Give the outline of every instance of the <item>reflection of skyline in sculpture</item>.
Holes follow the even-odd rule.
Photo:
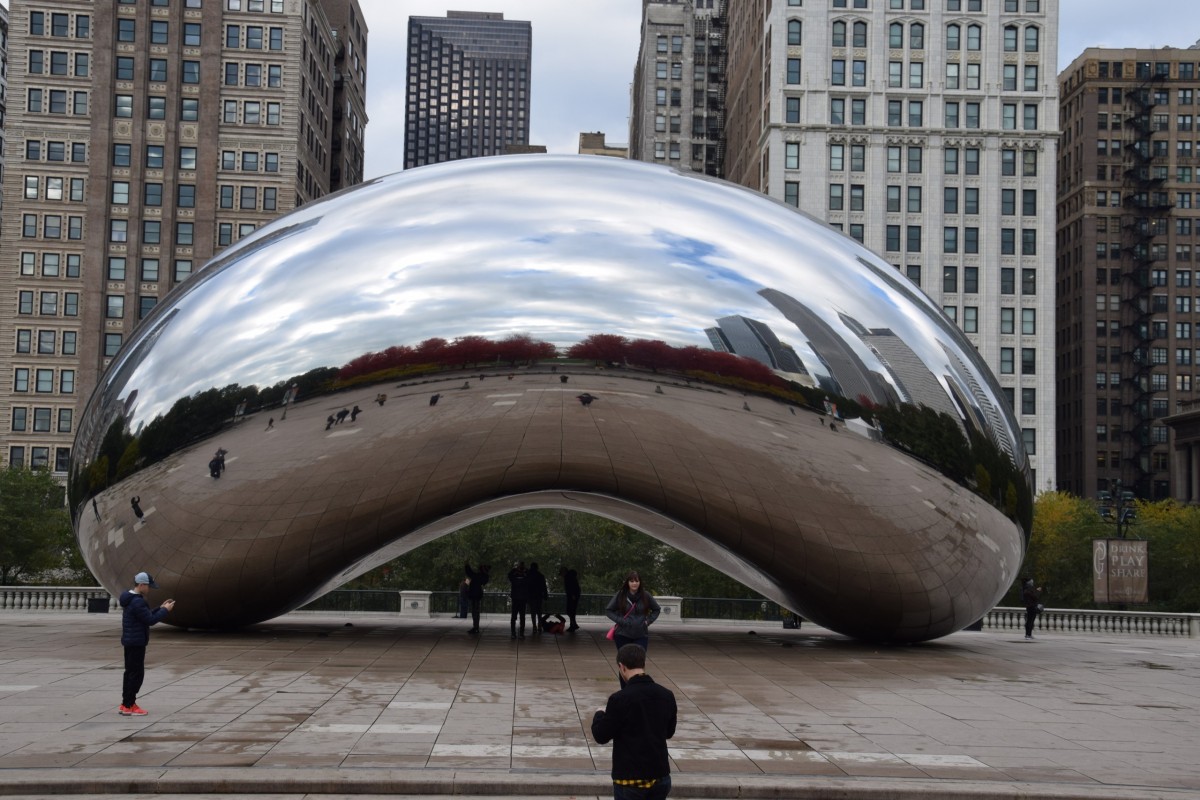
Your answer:
[[[780,341],[772,329],[765,323],[738,314],[717,319],[717,327],[706,328],[705,332],[714,349],[750,358],[763,364],[785,377],[806,384],[813,384],[812,379],[799,356],[792,347]]]
[[[869,369],[861,357],[837,331],[818,314],[795,298],[774,289],[762,289],[758,293],[770,302],[790,321],[796,325],[822,363],[828,369],[837,394],[856,401],[866,398],[870,403],[885,404],[896,396],[894,389],[876,372]],[[840,311],[839,316],[844,323],[852,323],[855,332],[867,330]]]
[[[860,336],[865,344],[875,352],[890,373],[900,395],[901,402],[928,407],[940,413],[946,413],[962,425],[962,411],[952,402],[945,386],[938,381],[937,377],[904,340],[888,328],[875,328]]]
[[[744,317],[743,332],[781,341],[780,365],[790,343],[811,376],[836,376],[845,394],[879,401],[902,397],[895,371],[864,342],[862,320],[895,333],[940,380],[948,358],[994,398],[1001,423],[1016,429],[983,362],[937,307],[908,287],[893,289],[888,265],[848,237],[749,190],[648,164],[586,157],[516,156],[463,160],[406,171],[305,206],[237,243],[160,304],[118,355],[81,418],[71,465],[70,497],[81,551],[101,584],[115,592],[149,562],[180,604],[174,625],[233,627],[272,618],[392,557],[481,518],[524,508],[563,507],[609,516],[660,538],[825,627],[874,640],[917,641],[949,634],[975,621],[1002,596],[1019,568],[1033,515],[1028,476],[989,460],[995,486],[1017,483],[1016,504],[976,491],[964,480],[980,462],[924,447],[923,433],[951,427],[888,423],[895,437],[886,444],[817,425],[818,392],[786,385],[766,363],[705,348],[701,334],[717,320]],[[235,423],[237,407],[276,409],[294,382],[299,393],[273,425]],[[135,533],[128,526],[129,496],[142,497],[147,519]],[[524,357],[514,363],[500,353],[516,343],[554,345]],[[228,470],[216,480],[206,466],[217,448],[228,452]],[[328,416],[357,403],[365,412],[330,430]],[[589,408],[572,399],[583,392],[599,399]]]
[[[947,383],[956,394],[960,402],[968,412],[966,418],[973,423],[972,428],[980,434],[988,438],[1015,463],[1020,463],[1016,460],[1014,443],[1008,434],[1008,429],[1004,424],[1003,416],[975,378],[971,370],[956,353],[943,346],[943,350],[948,360],[947,367]]]

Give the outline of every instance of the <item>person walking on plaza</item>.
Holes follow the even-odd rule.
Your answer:
[[[1027,577],[1024,581],[1022,591],[1022,601],[1026,608],[1025,623],[1025,640],[1033,639],[1033,628],[1037,617],[1043,609],[1041,599],[1042,587],[1035,587],[1033,577]]]
[[[526,607],[528,595],[527,573],[523,562],[514,562],[513,567],[507,575],[511,587],[510,591],[511,611],[510,625],[511,639],[524,639],[526,620]],[[519,618],[520,623],[519,630],[517,624]]]
[[[480,564],[477,572],[471,569],[470,562],[465,562],[465,575],[469,582],[468,598],[469,597],[473,626],[468,632],[472,634],[478,634],[480,630],[480,618],[481,604],[483,597],[483,588],[489,580],[489,566],[485,564]]]
[[[539,623],[543,614],[543,603],[548,597],[548,590],[546,578],[539,570],[537,562],[531,562],[529,569],[526,574],[526,594],[532,626],[532,631],[535,635],[541,633],[541,627]]]
[[[637,644],[644,650],[648,650],[648,629],[657,619],[661,612],[659,604],[642,585],[639,574],[632,570],[627,576],[621,588],[606,606],[605,615],[615,623],[609,637],[614,641],[618,651],[627,644]],[[621,686],[625,687],[625,679],[621,677]]]
[[[145,598],[149,591],[158,587],[153,578],[146,572],[140,572],[134,577],[135,587],[121,593],[118,603],[123,608],[121,641],[124,651],[124,670],[122,690],[122,702],[117,712],[124,716],[144,716],[148,713],[137,705],[136,700],[143,683],[145,658],[149,637],[149,627],[163,620],[174,607],[175,601],[168,598],[158,609],[150,610]]]
[[[613,743],[611,774],[614,800],[662,800],[668,796],[671,788],[667,741],[674,736],[677,722],[677,705],[673,692],[655,683],[645,672],[645,650],[636,644],[626,644],[617,651],[617,667],[622,679],[622,689],[609,697],[605,707],[596,711],[591,724],[592,737],[599,744]]]
[[[566,614],[569,621],[568,632],[573,632],[579,629],[576,618],[581,595],[581,588],[579,583],[578,574],[576,570],[561,566],[559,572],[563,582],[566,606]]]

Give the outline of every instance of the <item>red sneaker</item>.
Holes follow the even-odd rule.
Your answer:
[[[130,708],[124,705],[120,705],[118,709],[118,714],[125,716],[130,716],[132,712],[131,712]]]
[[[148,714],[148,712],[140,707],[136,703],[127,709],[127,714],[131,716],[144,716]]]

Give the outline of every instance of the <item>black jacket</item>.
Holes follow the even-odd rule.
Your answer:
[[[657,779],[670,775],[667,742],[675,733],[677,717],[677,707],[673,692],[656,684],[648,675],[640,674],[628,681],[626,687],[610,696],[605,710],[595,712],[591,727],[593,737],[600,745],[614,740],[611,777],[615,780],[628,779]]]
[[[152,611],[141,594],[127,589],[120,596],[118,602],[122,609],[122,633],[121,642],[123,646],[146,646],[149,640],[149,628],[164,619],[168,613],[167,609],[160,607]]]
[[[481,600],[484,593],[483,587],[488,583],[490,577],[488,572],[481,570],[477,572],[471,569],[469,562],[465,563],[465,573],[471,582],[468,591],[468,597],[472,600]]]
[[[548,599],[548,588],[546,578],[540,571],[531,568],[526,574],[526,594],[527,598],[535,602]]]

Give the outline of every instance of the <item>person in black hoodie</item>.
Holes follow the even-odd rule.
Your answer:
[[[152,612],[145,599],[149,590],[159,588],[153,578],[146,572],[140,572],[134,577],[135,587],[122,593],[118,601],[123,610],[121,642],[123,646],[125,665],[122,690],[122,702],[117,712],[124,716],[144,716],[148,713],[137,705],[136,700],[144,679],[145,656],[149,638],[149,627],[163,620],[174,607],[175,601],[170,598]]]
[[[465,562],[465,573],[470,582],[468,592],[473,626],[467,633],[474,634],[479,634],[481,604],[483,596],[483,588],[489,580],[489,565],[481,564],[477,571],[472,570],[470,563]]]
[[[511,607],[510,630],[512,639],[524,639],[526,619],[526,608],[528,597],[527,573],[524,562],[514,562],[513,567],[508,573],[507,577],[510,583],[510,595]],[[518,631],[518,616],[520,623]],[[535,617],[534,624],[538,622]]]
[[[1041,602],[1042,588],[1036,586],[1032,577],[1028,577],[1023,581],[1022,594],[1022,601],[1026,609],[1025,624],[1025,640],[1033,639],[1033,630],[1037,616],[1042,612],[1043,606]]]
[[[613,740],[612,771],[615,800],[662,800],[668,796],[671,786],[667,741],[674,735],[677,719],[677,706],[673,692],[655,683],[644,671],[646,651],[636,644],[626,644],[618,651],[617,664],[624,688],[609,697],[605,708],[597,710],[592,720],[591,731],[596,742],[601,745]]]
[[[531,620],[533,624],[533,631],[535,635],[541,632],[540,621],[543,615],[543,603],[548,597],[548,588],[545,576],[540,572],[537,562],[532,562],[526,574],[526,594]]]

